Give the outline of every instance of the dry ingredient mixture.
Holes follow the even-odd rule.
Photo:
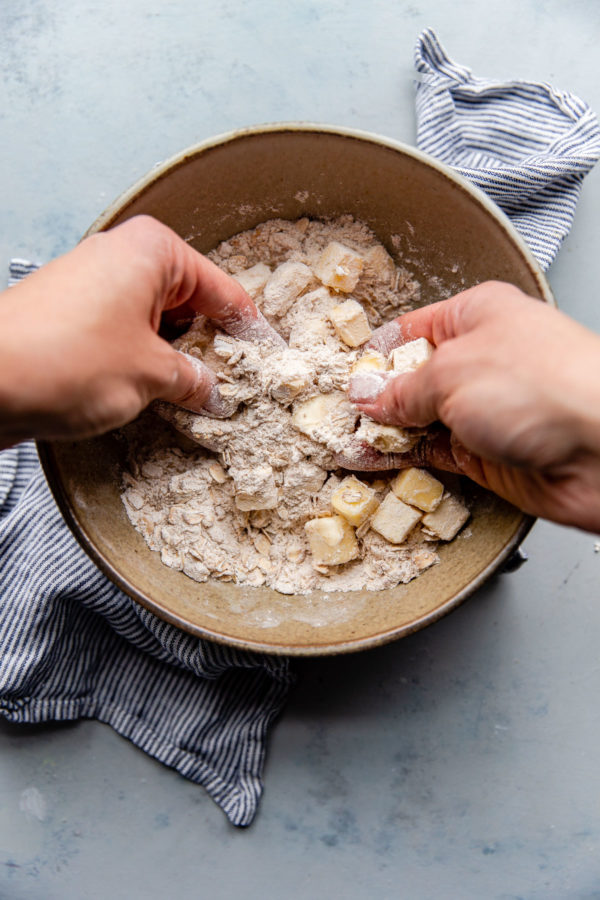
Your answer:
[[[123,501],[131,522],[164,563],[200,582],[212,578],[254,586],[268,585],[285,594],[326,591],[378,590],[405,583],[437,561],[436,540],[451,534],[448,522],[464,524],[469,513],[460,501],[427,473],[412,469],[408,482],[396,485],[389,475],[351,476],[338,466],[339,453],[347,457],[366,443],[376,450],[401,452],[412,447],[419,433],[377,424],[359,414],[344,394],[352,370],[389,368],[390,362],[361,348],[374,328],[416,305],[420,287],[405,269],[399,268],[366,225],[347,216],[331,221],[270,221],[221,243],[209,256],[217,265],[238,279],[288,345],[284,348],[235,340],[200,315],[174,346],[208,364],[219,376],[221,396],[238,409],[229,419],[214,419],[161,403],[159,413],[195,444],[164,446],[164,440],[131,442],[130,469],[124,476]],[[434,500],[418,501],[433,485]]]

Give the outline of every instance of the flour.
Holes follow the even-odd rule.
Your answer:
[[[160,403],[160,414],[194,445],[174,438],[170,446],[130,430],[130,468],[124,477],[123,502],[131,521],[152,550],[159,552],[163,563],[200,582],[212,578],[253,586],[268,585],[285,594],[307,593],[318,588],[329,591],[379,590],[409,581],[438,560],[434,542],[417,528],[402,545],[392,545],[371,529],[359,529],[359,557],[351,562],[326,568],[313,563],[304,526],[308,519],[331,514],[331,496],[345,474],[336,464],[336,454],[351,454],[359,427],[367,435],[368,425],[345,395],[351,371],[362,350],[349,348],[338,336],[328,317],[333,308],[348,297],[325,287],[314,274],[319,257],[330,242],[337,241],[360,254],[365,264],[351,296],[361,304],[373,329],[413,306],[419,300],[419,287],[407,271],[397,266],[366,225],[347,216],[331,222],[273,220],[224,242],[209,255],[216,264],[238,279],[288,346],[243,341],[222,333],[201,315],[173,346],[203,361],[216,373],[222,398],[238,410],[228,419],[214,419]],[[304,402],[325,395],[328,415],[307,434],[297,428],[292,419]],[[381,500],[389,488],[389,478],[364,476]]]

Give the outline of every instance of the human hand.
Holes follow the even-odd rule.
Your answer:
[[[449,435],[437,432],[419,448],[420,464],[459,471],[529,513],[596,532],[600,531],[600,338],[546,304],[533,300],[511,285],[489,281],[447,300],[410,312],[377,330],[369,344],[387,355],[394,346],[425,336],[436,348],[430,360],[414,372],[378,380],[354,378],[349,389],[350,398],[365,414],[382,423],[422,428],[440,420],[449,430]],[[404,464],[402,456],[392,463]]]
[[[136,416],[150,401],[160,398],[196,411],[222,416],[230,413],[219,397],[215,375],[199,361],[176,351],[157,334],[163,311],[178,310],[207,315],[232,335],[243,340],[282,342],[240,285],[157,220],[138,216],[115,228],[86,239],[71,252],[49,264],[0,296],[0,447],[28,438],[82,438],[122,425]]]

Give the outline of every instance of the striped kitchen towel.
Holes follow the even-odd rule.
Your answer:
[[[285,702],[291,683],[288,660],[238,651],[192,637],[144,610],[107,580],[86,555],[67,528],[48,489],[33,442],[0,452],[0,714],[12,722],[25,723],[93,718],[106,723],[154,757],[205,788],[235,825],[248,825],[254,817],[262,790],[262,773],[268,729]]]
[[[486,192],[510,218],[544,269],[549,267],[571,226],[582,181],[600,157],[600,132],[596,116],[586,103],[574,95],[546,84],[519,80],[500,82],[474,76],[469,69],[452,61],[447,55],[434,32],[428,28],[419,37],[415,48],[417,132],[418,147],[444,162]]]

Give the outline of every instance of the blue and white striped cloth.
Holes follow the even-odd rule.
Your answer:
[[[204,787],[236,826],[251,823],[262,791],[261,779],[268,728],[284,704],[291,682],[288,660],[235,651],[190,637],[141,608],[102,576],[75,541],[61,517],[44,480],[34,445],[29,443],[0,453],[0,714],[14,722],[38,722],[89,717],[105,722],[145,751]],[[496,83],[474,78],[468,70],[450,61],[431,30],[420,36],[416,49],[418,138],[420,148],[434,154],[484,189],[508,213],[544,267],[549,265],[569,229],[582,180],[600,154],[596,117],[580,99],[547,86],[521,82]],[[24,260],[12,261],[10,283],[14,283],[37,267]]]
[[[515,80],[504,82],[475,77],[469,69],[454,62],[448,57],[434,32],[429,29],[420,34],[415,50],[415,66],[417,74],[417,140],[419,148],[446,163],[487,193],[510,218],[543,268],[548,268],[571,227],[582,181],[600,156],[600,132],[596,116],[587,104],[574,95],[546,84]]]
[[[0,714],[12,722],[26,723],[93,718],[106,723],[154,757],[205,788],[235,825],[248,825],[254,817],[262,790],[262,773],[268,728],[285,703],[291,681],[287,660],[238,651],[192,637],[155,617],[116,588],[93,564],[68,530],[46,485],[34,444],[25,443],[0,453]]]

